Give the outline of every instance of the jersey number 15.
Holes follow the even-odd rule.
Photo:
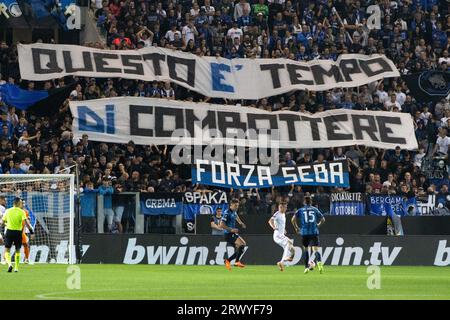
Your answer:
[[[315,218],[314,211],[304,211],[304,217],[305,223],[311,223],[315,221]]]

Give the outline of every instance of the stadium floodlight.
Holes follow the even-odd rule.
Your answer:
[[[74,264],[76,261],[74,237],[75,231],[75,175],[69,174],[0,174],[0,195],[4,196],[6,200],[6,208],[10,208],[15,197],[20,197],[25,203],[24,209],[29,211],[30,221],[34,229],[34,235],[30,242],[30,255],[29,259],[30,263],[63,263]]]

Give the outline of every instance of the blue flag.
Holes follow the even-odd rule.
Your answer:
[[[49,95],[48,91],[44,90],[35,90],[31,91],[22,89],[16,85],[11,84],[7,83],[7,84],[0,85],[0,96],[1,100],[7,105],[13,106],[21,110],[27,110],[31,106],[39,101],[44,99],[48,97]]]
[[[31,111],[35,115],[41,117],[48,116],[54,114],[69,96],[71,92],[75,89],[77,83],[76,81],[61,88],[52,88],[48,90],[32,91],[25,90],[10,84],[0,85],[0,97],[6,105],[16,106],[18,109]]]
[[[417,212],[417,202],[415,197],[408,198],[397,195],[370,195],[369,197],[370,213],[371,215],[386,216],[392,217],[393,213],[400,216],[411,215],[415,215]]]

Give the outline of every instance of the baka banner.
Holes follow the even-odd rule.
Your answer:
[[[393,213],[400,216],[413,215],[417,215],[417,202],[415,197],[407,198],[403,196],[399,195],[369,195],[370,215],[387,216],[392,216]]]
[[[216,212],[219,207],[224,211],[228,208],[228,194],[224,192],[220,191],[207,191],[205,192],[188,192],[184,193],[184,199],[183,214],[184,220],[189,221],[193,221],[197,215],[202,214],[206,214],[210,215]]]
[[[362,193],[352,193],[344,192],[342,193],[331,193],[330,202],[330,215],[365,215],[365,200]]]
[[[413,122],[409,114],[392,112],[337,109],[316,113],[312,115],[289,111],[271,112],[249,107],[188,102],[164,99],[133,97],[118,97],[83,101],[70,101],[70,106],[73,117],[72,131],[75,139],[81,138],[86,133],[91,141],[126,143],[132,140],[135,144],[147,145],[151,144],[164,145],[232,145],[248,147],[285,148],[323,148],[354,145],[364,145],[377,148],[393,149],[397,146],[407,150],[417,149],[417,141],[415,137]]]
[[[199,57],[192,54],[169,49],[152,47],[135,50],[104,50],[80,46],[36,43],[31,45],[18,44],[19,65],[22,79],[36,81],[48,80],[69,75],[73,75],[85,77],[122,78],[150,81],[170,81],[209,97],[233,99],[260,99],[264,97],[273,96],[296,90],[322,91],[338,87],[356,87],[386,78],[401,76],[393,62],[383,55],[342,54],[336,61],[328,60],[315,60],[307,62],[284,59],[230,59],[214,57]]]
[[[183,213],[183,193],[145,193],[140,193],[141,211],[143,215],[159,215],[163,214],[168,215],[178,215]]]
[[[197,160],[195,164],[192,168],[192,179],[193,183],[216,186],[224,188],[244,189],[257,188],[270,188],[274,186],[307,185],[314,186],[345,187],[349,187],[349,180],[348,165],[346,161],[333,161],[321,163],[305,164],[297,166],[279,166],[274,173],[269,166],[227,163],[217,161],[201,160]]]

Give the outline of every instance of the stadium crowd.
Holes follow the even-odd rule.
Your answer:
[[[290,165],[341,159],[348,159],[351,172],[351,192],[384,193],[424,196],[428,194],[448,194],[448,171],[450,148],[450,107],[448,98],[435,103],[423,103],[414,99],[402,78],[391,78],[359,87],[318,92],[298,91],[254,101],[234,101],[205,97],[169,82],[148,82],[122,79],[76,78],[78,85],[54,116],[41,118],[3,104],[0,125],[0,172],[13,174],[40,173],[58,173],[78,163],[81,169],[83,187],[92,181],[91,188],[111,184],[116,192],[128,191],[155,192],[183,192],[189,190],[208,190],[205,186],[191,185],[189,165],[172,165],[170,157],[170,147],[158,145],[138,146],[131,141],[125,145],[92,142],[86,134],[81,141],[73,141],[71,131],[71,116],[67,101],[120,96],[155,97],[226,104],[239,104],[271,111],[288,110],[309,113],[338,108],[365,110],[380,110],[409,113],[414,120],[419,147],[418,151],[396,150],[383,150],[358,146],[328,149],[298,150],[282,150],[280,162]],[[124,50],[156,46],[189,52],[199,56],[220,56],[228,58],[284,58],[296,60],[335,59],[342,53],[383,54],[393,61],[402,75],[432,69],[450,71],[450,2],[433,0],[302,0],[188,0],[136,1],[104,0],[92,2],[98,27],[106,34],[105,43],[85,43],[86,46]],[[301,205],[304,192],[316,193],[315,201],[327,204],[330,188],[293,186],[271,190],[232,191],[242,200],[241,213],[254,213],[271,210],[278,197],[287,195],[293,199],[291,206]],[[45,82],[21,81],[15,44],[1,42],[0,47],[0,67],[2,80],[19,84],[29,90],[62,86],[74,80],[69,77]],[[365,11],[369,5],[379,5],[381,17],[381,29],[370,30],[367,26],[370,14]],[[430,174],[432,167],[441,169],[441,176],[437,179]]]

